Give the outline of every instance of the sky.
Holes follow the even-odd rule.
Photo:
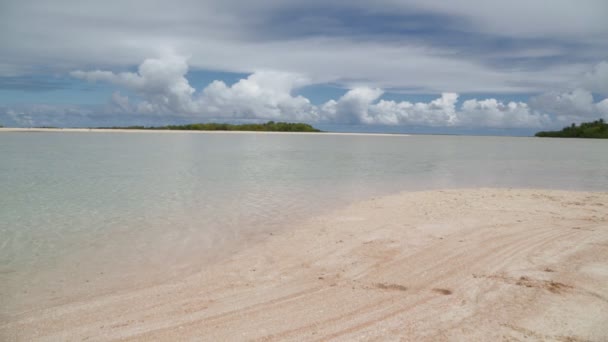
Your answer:
[[[352,131],[530,135],[537,130],[561,128],[566,125],[608,117],[608,1],[602,0],[454,0],[448,1],[416,0],[336,1],[245,0],[150,0],[94,1],[72,0],[0,0],[0,125],[22,127],[42,126],[81,127],[170,124],[200,122],[244,122],[279,121],[304,122],[329,130]]]

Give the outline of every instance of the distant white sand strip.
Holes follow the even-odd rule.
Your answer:
[[[370,133],[352,133],[330,132],[283,132],[261,131],[208,131],[186,130],[162,130],[140,129],[125,129],[75,128],[8,128],[0,128],[0,132],[51,132],[86,133],[141,133],[182,134],[186,133],[187,134],[274,134],[303,135],[330,135],[353,136],[382,136],[401,137],[410,136],[406,134]]]

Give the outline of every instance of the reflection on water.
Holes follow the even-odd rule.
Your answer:
[[[230,250],[227,246],[249,234],[286,228],[305,218],[351,201],[398,191],[452,187],[505,186],[608,191],[608,164],[605,141],[493,137],[419,136],[347,136],[325,135],[76,133],[1,133],[0,138],[0,285],[3,289],[0,299],[1,315],[21,310],[38,295],[51,302],[97,289],[108,289],[144,278],[161,280],[200,268],[204,260]],[[83,286],[65,286],[77,282]]]

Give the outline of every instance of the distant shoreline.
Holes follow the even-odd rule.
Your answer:
[[[292,132],[270,131],[231,131],[217,130],[213,131],[201,130],[162,130],[140,129],[117,129],[95,128],[17,128],[1,127],[0,132],[56,132],[79,133],[160,133],[164,134],[164,133],[209,134],[253,134],[290,135],[332,135],[355,136],[388,136],[399,137],[410,136],[409,134],[391,133],[363,133],[329,132]]]
[[[540,131],[535,134],[536,137],[547,138],[570,138],[593,139],[608,139],[608,124],[601,118],[592,122],[584,122],[577,126],[574,122],[571,126],[564,127],[561,131]]]

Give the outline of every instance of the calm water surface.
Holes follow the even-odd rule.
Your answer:
[[[60,303],[68,298],[136,284],[144,279],[160,281],[202,268],[203,262],[230,250],[236,241],[290,226],[295,222],[356,200],[399,191],[455,187],[530,187],[581,190],[608,191],[608,141],[493,137],[427,136],[383,136],[151,133],[0,133],[0,308],[0,318],[40,306]]]

